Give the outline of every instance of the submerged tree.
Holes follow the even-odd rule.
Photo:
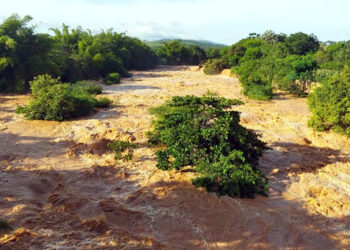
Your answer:
[[[212,96],[197,97],[193,96],[177,97],[159,107],[153,109],[151,113],[156,115],[153,131],[149,133],[149,143],[160,146],[156,154],[158,160],[157,167],[164,170],[175,169],[179,170],[186,166],[194,166],[194,170],[198,173],[197,178],[193,179],[193,184],[199,187],[204,187],[209,191],[224,195],[247,197],[252,197],[256,194],[266,195],[268,188],[267,179],[261,171],[257,169],[258,160],[266,148],[265,143],[258,139],[259,135],[252,131],[245,128],[239,124],[239,112],[228,110],[234,105],[240,105],[241,101]]]

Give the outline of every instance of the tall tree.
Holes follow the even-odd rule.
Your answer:
[[[286,38],[285,43],[288,49],[291,54],[302,55],[304,55],[310,52],[314,53],[315,52],[319,49],[320,45],[317,37],[314,34],[308,35],[307,34],[300,32],[293,34]]]
[[[52,47],[52,42],[48,34],[35,34],[33,27],[28,25],[32,18],[28,16],[21,18],[17,15],[12,15],[3,22],[0,26],[0,92],[5,91],[25,91],[28,87],[28,83],[36,75],[53,71],[55,67],[52,63],[48,55]]]

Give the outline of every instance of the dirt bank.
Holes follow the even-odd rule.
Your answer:
[[[240,93],[240,85],[237,79],[223,75],[207,76],[193,67],[163,67],[152,71],[133,72],[133,77],[122,81],[120,85],[106,86],[104,94],[117,103],[116,107],[101,110],[91,116],[68,122],[25,121],[21,116],[15,114],[15,107],[26,103],[29,97],[18,95],[0,95],[0,219],[8,220],[14,229],[11,233],[0,233],[1,249],[158,249],[276,249],[287,248],[310,249],[345,249],[350,243],[350,141],[342,136],[331,133],[320,133],[312,131],[306,125],[309,114],[305,99],[297,99],[280,94],[277,99],[267,102],[247,100]],[[242,124],[259,132],[271,148],[261,160],[261,168],[270,178],[270,194],[268,198],[238,199],[223,197],[194,188],[190,181],[192,173],[163,172],[157,169],[152,149],[147,146],[145,132],[149,130],[152,117],[147,110],[162,103],[175,95],[202,95],[208,90],[229,98],[241,98],[246,104],[236,108],[241,112]],[[106,143],[117,138],[141,143],[142,147],[136,150],[133,160],[129,162],[115,162],[112,153],[106,149]]]

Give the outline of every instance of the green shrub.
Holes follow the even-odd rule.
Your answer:
[[[71,115],[72,118],[77,117],[85,116],[90,114],[95,106],[99,104],[95,97],[89,94],[88,92],[81,88],[77,88],[73,85],[69,85],[69,90],[73,100],[74,104],[74,110],[72,114]]]
[[[291,54],[302,55],[304,55],[310,52],[316,52],[319,48],[319,43],[318,38],[314,35],[313,34],[309,35],[301,32],[297,32],[299,33],[292,34],[286,38],[285,43],[286,46]]]
[[[61,121],[69,118],[70,114],[74,112],[74,101],[70,93],[68,84],[61,84],[59,85],[55,85],[50,87],[46,87],[41,90],[43,91],[38,91],[35,96],[33,94],[33,97],[29,103],[24,109],[24,114],[27,119],[55,120]]]
[[[35,96],[41,89],[54,86],[54,85],[58,85],[63,83],[60,80],[60,78],[53,78],[49,75],[45,74],[46,75],[42,75],[35,77],[34,76],[34,80],[30,82],[30,89],[32,93],[33,96]]]
[[[161,170],[180,169],[186,166],[194,166],[194,170],[200,175],[192,181],[194,185],[206,187],[207,191],[214,191],[221,195],[226,194],[232,196],[251,197],[255,194],[266,194],[268,189],[267,179],[257,168],[258,160],[266,148],[265,143],[258,139],[258,134],[239,125],[239,112],[230,110],[231,106],[242,104],[239,100],[210,96],[199,97],[191,96],[177,97],[159,107],[151,109],[151,113],[157,116],[153,122],[154,130],[148,133],[149,144],[162,146],[156,153],[158,161],[157,166]]]
[[[26,109],[26,106],[17,106],[16,109],[16,113],[19,114],[24,114],[26,111],[25,107]]]
[[[219,59],[215,58],[217,59],[209,59],[205,64],[204,69],[204,73],[208,75],[220,74],[224,69],[229,68],[229,66],[226,60],[224,59]]]
[[[120,83],[120,80],[121,78],[119,73],[109,73],[104,79],[104,84],[109,85],[116,84]]]
[[[190,45],[188,46],[184,44],[179,40],[170,40],[172,41],[163,42],[157,46],[157,44],[155,50],[158,57],[158,64],[177,65],[198,65],[202,63],[202,61],[206,61],[206,52],[201,47],[194,45]]]
[[[246,90],[246,94],[249,98],[257,100],[261,100],[266,101],[271,99],[273,95],[272,87],[268,85],[263,85],[253,84]]]
[[[317,68],[317,63],[312,55],[301,56],[297,55],[290,55],[280,61],[281,63],[275,77],[279,88],[297,96],[302,97],[306,96],[310,88],[311,83],[314,79],[314,72]]]
[[[102,89],[101,85],[93,81],[89,81],[85,80],[83,81],[79,81],[74,84],[74,87],[78,88],[82,88],[82,89],[90,94],[95,95],[101,94],[102,93]]]
[[[247,96],[252,99],[263,100],[270,100],[273,96],[272,88],[265,74],[260,70],[261,62],[257,60],[244,60],[239,67],[233,67],[232,71],[238,74],[241,83],[243,88],[243,93]]]
[[[308,102],[309,108],[312,112],[312,116],[308,124],[315,129],[321,131],[332,129],[336,132],[342,133],[350,137],[350,68],[346,67],[342,72],[332,77],[308,96]]]
[[[108,98],[102,97],[104,98],[99,98],[98,97],[97,102],[95,106],[97,108],[106,108],[110,106],[111,102]]]
[[[317,58],[319,65],[320,63],[320,68],[325,69],[331,70],[340,71],[344,68],[345,65],[349,65],[350,53],[350,42],[348,41],[346,42],[340,42],[330,45],[325,48],[325,50],[320,50],[316,55],[316,60]]]
[[[28,82],[36,75],[50,72],[55,73],[57,72],[57,67],[50,56],[50,52],[53,48],[53,44],[51,38],[48,34],[40,34],[35,31],[33,25],[29,24],[32,19],[29,15],[21,18],[17,15],[12,15],[1,23],[0,24],[0,92],[24,92],[28,91]]]
[[[54,79],[47,75],[43,75],[35,78],[30,84],[32,92],[32,97],[29,103],[26,107],[19,107],[17,110],[18,113],[23,113],[27,119],[54,120],[61,121],[90,114],[98,103],[98,101],[82,88],[66,83],[61,83],[58,79]]]
[[[267,180],[262,176],[261,172],[257,171],[251,164],[249,164],[244,156],[242,151],[234,150],[227,156],[221,156],[219,160],[211,164],[202,164],[196,167],[196,171],[203,173],[201,176],[193,180],[193,184],[197,187],[206,187],[208,191],[215,192],[221,195],[237,196],[242,197],[246,196],[250,197],[257,193],[265,195],[267,190]]]
[[[323,69],[317,69],[312,72],[313,76],[313,79],[317,82],[322,83],[326,82],[333,76],[339,72],[335,70]]]
[[[262,35],[251,33],[249,38],[243,39],[222,51],[222,57],[226,59],[234,72],[239,78],[244,90],[244,94],[253,99],[267,100],[272,98],[272,87],[277,87],[298,96],[306,96],[310,89],[314,74],[312,73],[319,67],[318,63],[326,63],[329,59],[325,52],[319,52],[316,56],[314,53],[319,49],[319,43],[317,37],[302,33],[298,33],[287,36],[283,34],[276,34],[272,31],[267,31]]]
[[[210,59],[220,58],[220,48],[212,47],[214,48],[210,48],[205,51],[206,52],[206,56],[209,60]]]
[[[116,160],[131,160],[133,156],[133,149],[137,148],[138,146],[137,144],[129,143],[131,142],[118,140],[111,143],[107,144],[107,147],[112,149],[114,151]]]

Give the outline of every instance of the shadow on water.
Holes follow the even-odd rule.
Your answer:
[[[2,187],[0,207],[10,208],[20,204],[26,205],[20,213],[12,215],[14,228],[25,227],[37,232],[41,230],[50,230],[54,233],[47,237],[41,233],[18,239],[17,242],[8,242],[4,246],[9,247],[26,245],[30,246],[47,247],[48,242],[61,242],[65,246],[82,245],[82,239],[104,239],[126,244],[132,249],[146,248],[159,249],[165,248],[180,249],[278,249],[287,248],[310,249],[335,249],[347,247],[330,235],[342,234],[342,240],[350,240],[350,236],[343,233],[350,230],[350,218],[329,218],[319,215],[310,215],[299,202],[284,199],[280,196],[272,194],[268,197],[256,197],[256,199],[240,199],[228,197],[220,197],[195,188],[179,174],[170,175],[154,168],[154,173],[141,171],[142,166],[136,170],[123,168],[119,163],[112,166],[100,166],[96,165],[77,170],[36,170],[34,165],[32,171],[9,171],[1,169],[1,183]],[[274,148],[281,150],[282,160],[280,165],[274,167],[293,170],[295,161],[301,164],[304,159],[306,167],[320,161],[327,162],[336,159],[340,161],[348,160],[339,151],[286,143],[275,143]],[[32,148],[47,146],[48,139],[24,138],[34,140]],[[10,181],[20,181],[21,190],[13,189],[17,184]],[[64,242],[61,237],[62,234],[68,234],[72,236]],[[315,169],[302,168],[297,171],[315,171]],[[15,143],[22,138],[14,138],[8,143]],[[7,196],[15,199],[4,200],[4,189]],[[8,220],[12,218],[9,214],[2,219]],[[141,180],[147,181],[147,185],[141,185]],[[310,159],[312,154],[317,159]],[[142,162],[133,161],[137,164],[142,164]],[[288,173],[281,171],[282,176]],[[64,144],[58,146],[64,149]],[[282,179],[272,181],[277,182]]]
[[[69,143],[68,141],[54,142],[55,138],[51,137],[20,136],[12,133],[0,132],[0,141],[3,143],[0,145],[6,145],[6,147],[0,148],[0,161],[9,161],[17,159],[21,159],[29,157],[32,158],[37,158],[39,159],[47,157],[52,157],[58,155],[64,154]],[[46,152],[45,155],[39,154],[37,152]]]
[[[268,170],[272,170],[273,168],[277,168],[281,172],[292,172],[297,174],[302,173],[313,173],[319,169],[329,164],[340,162],[350,162],[350,156],[342,151],[326,147],[317,147],[309,145],[302,145],[294,143],[284,142],[278,142],[271,145],[272,149],[267,151],[262,159],[262,165],[268,165]],[[275,164],[272,163],[274,160]]]
[[[11,221],[11,225],[15,230],[21,227],[28,228],[36,233],[17,236],[13,240],[2,243],[1,249],[44,249],[54,245],[58,248],[68,248],[79,246],[86,249],[96,247],[97,242],[105,243],[114,242],[114,246],[99,245],[99,249],[112,249],[126,247],[130,249],[275,249],[344,249],[348,246],[336,238],[340,237],[345,243],[350,241],[350,217],[330,218],[319,215],[311,215],[298,201],[288,200],[279,195],[272,194],[268,197],[256,197],[256,199],[240,199],[228,197],[220,197],[193,187],[185,176],[193,173],[166,173],[156,169],[143,169],[144,162],[155,160],[149,156],[142,156],[131,162],[136,168],[124,168],[125,163],[117,163],[110,166],[83,166],[78,169],[70,169],[62,170],[68,160],[64,156],[70,144],[66,141],[56,142],[49,137],[20,136],[9,133],[0,133],[0,139],[6,147],[0,148],[0,209],[13,212],[1,215],[1,219]],[[273,149],[268,151],[261,160],[261,168],[269,175],[271,187],[279,187],[281,192],[287,190],[288,173],[314,172],[331,163],[349,161],[349,156],[338,150],[284,142],[279,142],[271,145]],[[39,159],[60,156],[60,169],[53,169],[54,165],[39,169],[39,164],[35,161],[25,170],[21,169],[25,158]],[[84,152],[89,148],[83,143],[77,149],[77,153]],[[103,154],[103,148],[96,148],[101,151],[91,152],[99,156]],[[132,87],[126,85],[107,86],[109,88]],[[134,85],[140,89],[148,89],[151,87]],[[275,174],[269,174],[274,169],[280,170]],[[16,169],[8,169],[7,165],[13,165]],[[107,142],[102,142],[104,147]]]
[[[85,170],[47,171],[43,170],[22,172],[26,177],[16,177],[26,195],[21,197],[9,182],[16,173],[6,172],[2,174],[4,188],[8,188],[7,196],[17,198],[10,201],[0,200],[1,207],[13,207],[19,204],[26,204],[25,208],[20,212],[25,215],[6,216],[2,219],[14,219],[11,224],[14,228],[25,227],[37,233],[27,237],[20,238],[15,242],[8,242],[3,246],[12,247],[22,245],[44,247],[53,242],[62,242],[61,234],[71,234],[70,239],[65,241],[70,246],[81,244],[81,239],[90,239],[105,238],[118,242],[133,240],[137,242],[135,247],[158,249],[163,246],[173,249],[216,249],[220,248],[257,249],[279,249],[283,248],[318,249],[332,249],[344,247],[338,242],[328,237],[327,227],[331,228],[337,222],[321,216],[310,216],[297,204],[290,201],[267,201],[274,198],[265,198],[259,197],[255,200],[243,200],[226,197],[218,197],[195,188],[187,182],[175,181],[159,181],[142,188],[138,182],[128,180],[131,175],[113,167],[94,167]],[[54,232],[50,237],[40,234],[41,229]],[[342,229],[333,229],[333,233],[340,233]],[[149,244],[143,244],[147,238]],[[343,222],[350,218],[342,218]],[[349,229],[349,225],[344,225]]]
[[[326,147],[317,147],[310,145],[302,145],[294,143],[284,142],[277,142],[270,145],[271,149],[266,151],[260,161],[260,169],[270,178],[270,186],[282,193],[287,187],[291,181],[290,173],[296,176],[303,173],[313,173],[329,164],[333,164],[337,162],[350,162],[350,156],[342,151]]]

